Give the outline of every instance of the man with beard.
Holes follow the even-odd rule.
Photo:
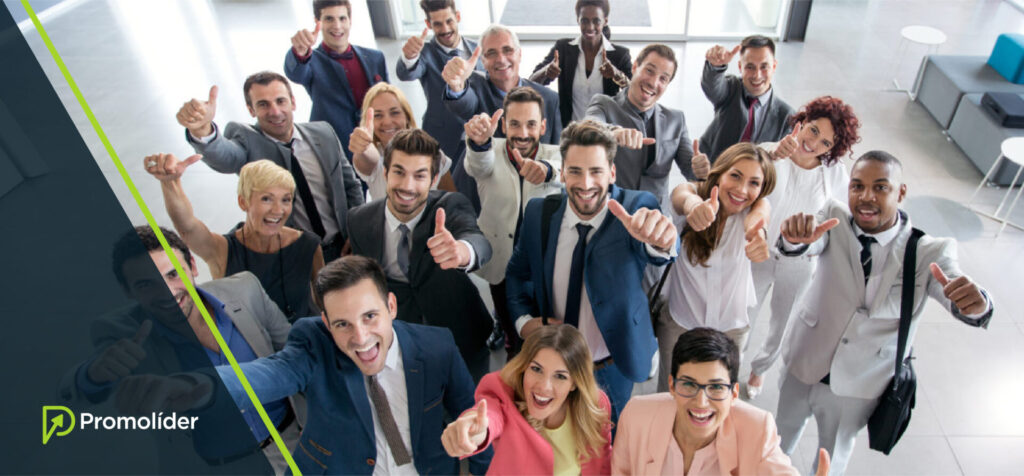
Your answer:
[[[505,269],[518,236],[525,204],[531,199],[559,192],[562,188],[558,178],[561,162],[558,146],[538,142],[546,129],[546,121],[543,117],[544,100],[536,91],[527,87],[518,87],[507,93],[503,107],[491,116],[482,113],[474,117],[464,127],[468,145],[465,165],[467,173],[476,180],[482,206],[478,225],[491,244],[493,251],[492,259],[476,273],[489,282],[497,319],[506,336],[506,345],[510,359],[521,344],[507,310],[505,288]],[[499,121],[507,139],[492,138],[498,127]]]
[[[339,257],[348,235],[345,225],[348,209],[364,202],[361,185],[350,164],[343,154],[338,137],[326,122],[293,123],[293,113],[296,107],[294,97],[286,78],[276,73],[264,71],[249,76],[242,87],[249,112],[257,121],[256,126],[229,121],[222,134],[213,121],[216,114],[217,86],[212,86],[207,100],[192,99],[184,104],[177,114],[177,120],[186,130],[186,139],[196,152],[203,156],[202,161],[216,171],[223,173],[238,173],[245,164],[266,158],[290,171],[296,183],[295,205],[286,225],[317,234],[321,241],[325,263]]]
[[[386,197],[351,210],[348,223],[353,254],[374,258],[385,270],[389,290],[398,298],[398,320],[449,328],[475,382],[488,372],[489,350],[485,344],[493,326],[493,321],[468,273],[487,263],[491,256],[491,246],[477,226],[475,214],[465,197],[457,193],[429,189],[437,181],[441,153],[438,143],[421,129],[406,129],[397,133],[384,149],[384,163],[387,186]]]
[[[619,147],[614,159],[619,175],[617,185],[629,189],[650,191],[662,204],[668,193],[668,178],[673,161],[687,179],[705,178],[710,170],[706,157],[694,153],[689,138],[683,112],[657,103],[678,71],[678,65],[674,51],[666,45],[652,44],[642,50],[633,65],[632,76],[628,87],[617,94],[614,98],[601,94],[595,95],[587,108],[586,117],[615,126],[615,136]]]
[[[102,350],[92,359],[79,366],[63,380],[60,393],[65,400],[76,403],[95,403],[110,398],[123,414],[145,414],[151,411],[186,411],[202,407],[198,414],[203,426],[191,436],[198,454],[212,465],[226,464],[246,457],[261,449],[279,475],[287,468],[284,458],[271,438],[265,424],[255,411],[240,414],[256,439],[230,434],[238,414],[234,407],[217,402],[211,407],[204,407],[214,389],[205,375],[190,372],[228,363],[210,329],[150,226],[139,226],[115,245],[113,269],[125,292],[139,302],[129,310],[97,321],[92,331],[96,346]],[[283,349],[290,327],[289,322],[250,272],[241,273],[205,283],[196,288],[203,304],[237,361],[247,362]],[[264,402],[264,409],[290,450],[298,440],[298,427],[305,419],[305,403],[300,396]],[[175,232],[161,227],[162,233],[191,279],[198,277],[195,260],[185,243]],[[163,281],[154,281],[154,264]],[[168,462],[170,470],[185,462]]]
[[[491,115],[501,108],[506,94],[516,87],[524,86],[532,88],[543,97],[545,105],[543,116],[548,125],[540,140],[544,144],[558,144],[562,126],[559,110],[559,99],[557,93],[533,81],[520,77],[519,70],[522,52],[517,35],[505,26],[495,24],[488,27],[481,36],[480,45],[468,61],[458,57],[449,60],[442,71],[442,76],[447,86],[443,95],[446,108],[463,123],[468,122],[473,116],[483,113]],[[452,174],[457,190],[469,198],[476,211],[480,212],[480,204],[475,181],[466,174],[461,151],[451,156],[455,161]],[[481,56],[486,75],[474,74],[476,62]],[[496,131],[496,136],[504,139],[504,132]]]
[[[795,450],[807,420],[813,413],[818,424],[818,444],[832,455],[831,475],[843,474],[852,453],[857,433],[864,427],[893,376],[902,300],[903,257],[912,234],[916,233],[907,214],[899,209],[908,188],[902,181],[902,165],[894,156],[882,151],[870,151],[859,158],[853,165],[848,191],[848,208],[834,199],[816,215],[796,214],[783,222],[779,248],[786,255],[820,254],[817,270],[790,323],[788,346],[782,353],[787,367],[780,393],[777,420],[782,449],[789,455]],[[974,327],[987,327],[992,314],[992,304],[986,293],[958,268],[955,240],[922,235],[917,246],[912,318],[906,345],[909,353],[927,296],[932,297],[959,320]]]
[[[615,422],[631,395],[633,383],[647,380],[654,365],[657,348],[649,314],[646,296],[640,285],[646,264],[661,265],[673,260],[678,250],[678,233],[670,219],[661,213],[656,199],[649,192],[626,190],[615,186],[616,168],[612,161],[616,151],[616,138],[607,126],[594,121],[573,122],[563,131],[560,149],[565,193],[530,201],[524,215],[520,237],[506,271],[509,313],[517,318],[516,327],[523,338],[542,325],[562,322],[578,327],[586,339],[594,360],[595,379],[611,400]]]
[[[461,154],[463,130],[458,121],[450,121],[450,116],[443,103],[442,97],[445,87],[442,71],[449,60],[456,56],[468,60],[477,46],[476,42],[461,36],[459,31],[460,13],[457,9],[454,0],[421,0],[420,5],[426,16],[425,22],[427,26],[422,35],[409,37],[402,49],[402,56],[398,59],[396,72],[399,79],[403,81],[419,80],[427,100],[427,108],[422,119],[423,129],[438,141],[444,153],[450,157],[458,158]],[[435,33],[432,41],[427,41],[427,34],[431,29]],[[476,71],[483,71],[480,63],[472,65]]]

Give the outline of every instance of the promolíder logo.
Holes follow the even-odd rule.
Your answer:
[[[194,430],[198,416],[178,416],[176,412],[165,415],[164,412],[153,412],[147,416],[102,416],[82,411],[77,419],[80,431],[114,431],[147,430]],[[45,446],[53,436],[65,436],[75,429],[76,417],[72,410],[64,406],[42,406],[43,425],[42,430],[42,442]]]

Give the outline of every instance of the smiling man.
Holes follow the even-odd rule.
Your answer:
[[[668,177],[674,162],[688,180],[707,177],[708,169],[706,162],[690,164],[694,155],[690,141],[683,112],[657,103],[677,73],[678,65],[674,51],[666,45],[652,44],[642,50],[632,68],[632,78],[628,86],[614,97],[599,94],[594,96],[587,109],[586,117],[615,126],[615,136],[619,147],[614,159],[618,175],[617,185],[629,189],[650,191],[661,204],[668,195]]]
[[[389,82],[384,55],[381,51],[350,44],[350,37],[352,5],[348,0],[314,0],[313,7],[316,24],[313,30],[301,29],[291,39],[292,46],[286,54],[284,68],[288,78],[304,87],[312,100],[311,121],[325,121],[331,124],[340,138],[346,155],[351,159],[348,143],[352,130],[360,124],[360,113],[364,97],[369,88],[379,82]],[[318,31],[323,40],[315,49]]]
[[[613,423],[630,397],[634,383],[646,380],[650,375],[657,348],[649,314],[646,296],[640,286],[646,264],[663,265],[675,258],[678,247],[678,233],[671,220],[660,212],[658,203],[649,192],[626,190],[615,186],[617,168],[612,162],[617,145],[609,126],[593,121],[571,123],[563,133],[560,149],[565,193],[532,200],[527,205],[518,242],[506,270],[507,300],[510,314],[516,318],[516,329],[524,338],[540,326],[560,321],[577,327],[585,338],[593,356],[595,379],[611,400]]]
[[[737,142],[777,142],[789,133],[791,128],[786,119],[795,113],[794,109],[775,95],[772,86],[772,80],[776,71],[775,44],[771,39],[760,35],[752,35],[743,39],[740,44],[730,50],[718,44],[707,51],[701,85],[705,95],[714,107],[715,116],[700,140],[700,150],[708,155],[713,164],[721,152]],[[742,76],[726,75],[728,64],[738,52],[739,56],[738,66]]]
[[[457,9],[454,0],[421,0],[420,5],[426,16],[424,34],[411,37],[407,40],[402,49],[402,55],[397,62],[396,71],[398,78],[403,81],[419,80],[427,100],[427,108],[422,119],[423,129],[438,141],[443,151],[450,157],[459,157],[462,146],[462,129],[460,122],[450,120],[450,116],[443,103],[442,95],[446,85],[441,73],[450,59],[457,56],[465,60],[469,60],[477,46],[476,42],[461,36],[459,31],[460,13]],[[482,66],[478,63],[471,65],[476,71],[483,71]],[[430,30],[435,34],[432,39],[426,40]]]
[[[783,355],[787,368],[781,388],[777,417],[781,446],[788,455],[794,452],[808,418],[813,414],[817,423],[819,446],[828,450],[834,460],[830,474],[843,475],[853,449],[857,433],[862,429],[894,375],[898,333],[901,311],[904,251],[915,230],[907,214],[899,208],[907,193],[907,185],[902,182],[902,165],[894,156],[882,151],[870,151],[859,158],[852,167],[848,193],[848,207],[833,199],[816,215],[795,214],[783,223],[779,247],[784,255],[820,255],[818,267],[802,301],[795,306]],[[974,327],[987,327],[993,311],[989,296],[959,269],[955,240],[922,235],[917,245],[913,306],[906,349],[911,347],[926,300],[929,295],[957,319]]]
[[[300,436],[294,459],[302,474],[458,474],[459,462],[445,454],[440,439],[446,413],[454,416],[473,406],[473,384],[450,334],[446,329],[395,321],[398,306],[395,294],[389,293],[384,271],[374,260],[359,256],[346,256],[326,265],[317,276],[313,292],[323,315],[296,321],[284,349],[272,356],[240,365],[260,401],[279,399],[303,391],[308,399],[309,419]],[[252,404],[230,366],[216,368],[238,407],[251,410]],[[484,475],[491,455],[487,452],[470,458],[470,472]]]
[[[398,297],[397,315],[400,320],[443,327],[450,330],[474,380],[479,380],[488,370],[490,352],[485,343],[494,326],[491,316],[468,274],[488,262],[491,256],[491,246],[478,227],[470,204],[462,194],[429,189],[438,179],[441,155],[437,142],[421,129],[406,129],[397,133],[385,148],[383,161],[387,183],[387,196],[353,210],[348,219],[353,254],[370,257],[381,263],[387,275],[388,288]]]

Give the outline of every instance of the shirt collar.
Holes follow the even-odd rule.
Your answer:
[[[607,51],[611,51],[610,43],[606,37],[602,33],[601,38],[601,44],[600,49]],[[573,39],[569,43],[569,45],[578,46],[582,53],[582,37],[583,36],[579,35]]]
[[[760,106],[765,106],[770,99],[772,94],[773,88],[770,87],[766,92],[761,95],[756,97],[758,100]],[[744,91],[744,95],[747,100],[748,105],[752,97],[755,97],[748,94]]]
[[[397,369],[400,361],[400,348],[397,332],[393,330],[392,334],[393,336],[391,345],[387,352],[384,365],[388,369],[393,371]]]
[[[642,111],[638,108],[629,100],[628,93],[628,88],[631,86],[628,86],[622,90],[625,95],[625,102],[632,112],[640,116],[644,121],[650,120],[658,106],[657,102],[653,107],[652,107],[646,111]]]
[[[457,45],[453,48],[447,47],[443,45],[438,41],[436,35],[433,40],[433,41],[444,53],[449,54],[454,50],[458,50],[461,56],[461,52],[468,51],[468,46],[466,43],[466,39],[460,35],[460,40]]]
[[[611,198],[610,192],[607,197],[604,205],[600,211],[594,216],[587,220],[581,219],[572,208],[572,207],[567,198],[566,209],[563,221],[565,227],[575,227],[577,224],[582,223],[590,225],[595,229],[599,227],[604,220],[608,212],[607,199]]]
[[[403,224],[391,211],[386,202],[385,203],[385,213],[386,223],[389,231],[393,232],[397,231],[399,225]],[[404,223],[411,232],[416,226],[422,217],[427,207],[425,205],[422,210],[416,215]]]
[[[292,135],[291,133],[292,141],[296,143],[303,142],[303,140],[297,129],[293,123]],[[284,142],[277,139],[267,134],[261,130],[260,132],[267,138],[278,144],[286,146],[290,146],[289,142]]]
[[[898,211],[897,220],[894,226],[891,227],[884,231],[874,234],[866,233],[853,221],[853,227],[856,236],[866,235],[867,236],[873,237],[880,246],[887,246],[898,235],[901,228],[901,224],[904,219],[902,211]]]

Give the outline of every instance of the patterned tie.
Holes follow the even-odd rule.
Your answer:
[[[377,380],[375,376],[367,376],[367,382],[372,402],[386,441],[391,450],[392,455],[397,466],[401,466],[411,462],[411,456],[403,441],[400,433],[391,411],[386,395]]]
[[[310,188],[297,158],[294,152],[294,147],[295,139],[292,139],[287,145],[290,151],[290,171],[296,184],[296,188],[310,222],[311,231],[318,235],[322,241],[325,237],[326,231],[317,208]]]
[[[584,272],[584,259],[587,235],[593,226],[579,222],[576,226],[579,236],[577,243],[573,251],[570,272],[564,322],[577,328],[582,297],[582,288]]]
[[[409,257],[410,253],[409,230],[405,224],[400,224],[398,227],[401,237],[398,245],[397,254],[397,261],[400,269],[407,279],[409,278]]]
[[[741,137],[740,142],[750,142],[751,140],[754,129],[754,114],[755,108],[759,103],[759,98],[753,97],[749,99],[748,112],[748,121]]]
[[[867,235],[858,235],[858,240],[861,244],[862,248],[860,254],[860,259],[864,275],[865,285],[866,285],[872,269],[872,263],[871,244],[876,242],[876,239]]]

